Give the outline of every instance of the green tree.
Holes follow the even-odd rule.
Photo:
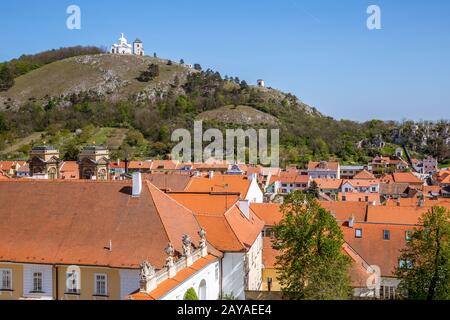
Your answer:
[[[2,91],[6,91],[14,85],[14,77],[9,67],[5,64],[1,65],[0,66],[0,92]]]
[[[310,184],[309,188],[307,189],[307,193],[313,197],[315,198],[319,198],[320,190],[316,181],[312,181]]]
[[[196,293],[194,288],[190,287],[192,288],[189,288],[186,292],[184,296],[184,300],[199,300],[197,293]]]
[[[279,279],[283,294],[286,298],[297,300],[303,299],[308,300],[327,300],[348,299],[351,295],[350,276],[349,278],[350,259],[341,251],[344,243],[342,232],[336,221],[329,212],[321,207],[315,199],[298,191],[287,196],[281,209],[283,213],[283,219],[274,229],[274,239],[273,246],[281,253],[276,262],[279,272]]]
[[[397,275],[401,279],[400,288],[408,299],[417,300],[450,300],[450,210],[443,207],[433,207],[418,220],[421,227],[415,229],[411,236],[411,240],[407,244],[400,257],[400,263],[397,269]]]
[[[138,81],[143,82],[148,82],[158,77],[160,72],[159,67],[157,64],[150,64],[147,70],[143,71],[137,79]]]

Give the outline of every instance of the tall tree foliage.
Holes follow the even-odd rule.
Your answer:
[[[0,65],[0,91],[5,91],[12,87],[14,84],[14,78],[13,74],[10,69],[5,63],[4,65]]]
[[[397,270],[397,276],[402,279],[400,285],[400,289],[408,299],[419,300],[446,300],[450,299],[450,210],[443,207],[433,207],[419,219],[420,228],[416,228],[401,255],[399,267]]]
[[[276,263],[279,270],[279,279],[285,298],[298,300],[303,299],[316,299],[323,300],[348,299],[351,295],[351,289],[349,273],[350,259],[343,253],[342,248],[344,242],[342,232],[337,223],[330,213],[321,207],[314,198],[297,191],[288,195],[281,209],[284,216],[279,225],[274,228],[274,248],[281,252]]]

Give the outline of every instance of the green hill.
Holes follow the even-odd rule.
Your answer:
[[[78,55],[55,61],[59,54],[52,51],[52,62],[38,64],[36,68],[29,68],[14,79],[14,85],[7,90],[0,92],[0,157],[23,157],[31,145],[45,142],[53,144],[62,150],[68,159],[73,158],[78,146],[94,142],[105,144],[115,150],[113,156],[132,156],[136,158],[165,157],[174,145],[170,140],[172,130],[178,128],[192,129],[194,119],[202,119],[205,123],[204,127],[267,127],[280,129],[282,163],[304,164],[311,159],[338,159],[345,163],[365,162],[368,158],[382,151],[378,146],[379,141],[401,145],[405,144],[418,155],[431,154],[442,160],[450,157],[448,145],[450,128],[447,120],[437,123],[403,123],[376,121],[361,123],[344,120],[339,121],[325,116],[293,95],[273,89],[251,86],[235,77],[225,77],[211,70],[201,71],[163,59],[125,55],[98,54]],[[141,76],[151,65],[158,71],[145,82]],[[36,140],[36,132],[42,133],[41,138]]]

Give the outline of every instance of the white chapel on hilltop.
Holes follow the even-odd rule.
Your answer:
[[[142,41],[138,39],[135,40],[132,45],[128,43],[126,38],[125,38],[123,33],[122,33],[120,38],[119,39],[119,43],[115,44],[112,45],[111,49],[111,53],[114,54],[132,54],[142,56],[144,55],[144,50]]]

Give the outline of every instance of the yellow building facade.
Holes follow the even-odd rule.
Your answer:
[[[0,263],[0,300],[39,299],[76,300],[121,300],[121,281],[120,277],[121,269],[91,267],[85,266],[74,268],[66,266],[46,266],[46,270],[51,270],[51,272],[33,272],[31,277],[27,276],[28,265],[9,263]],[[130,287],[134,286],[137,291],[139,284],[137,281],[135,284],[131,283]],[[41,288],[41,292],[33,291],[36,288]]]

